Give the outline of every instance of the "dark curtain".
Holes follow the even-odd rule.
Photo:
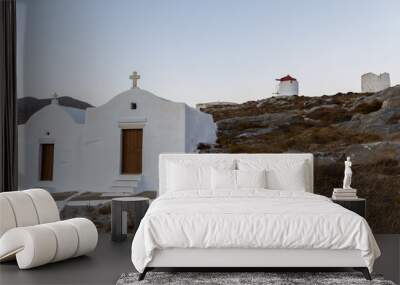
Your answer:
[[[0,112],[1,120],[0,124],[1,129],[0,170],[0,191],[13,191],[18,189],[18,169],[17,164],[18,160],[17,155],[17,110],[16,105],[17,101],[16,86],[16,5],[15,0],[0,0]]]

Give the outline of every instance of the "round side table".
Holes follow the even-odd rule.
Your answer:
[[[128,226],[128,212],[132,218],[132,222],[134,229],[133,233],[135,233],[139,225],[141,220],[145,214],[149,206],[150,199],[143,197],[122,197],[118,198],[113,198],[111,205],[111,237],[112,241],[122,241],[127,238]]]

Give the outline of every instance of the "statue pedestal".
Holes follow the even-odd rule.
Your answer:
[[[332,199],[343,200],[348,200],[357,199],[357,190],[353,188],[352,189],[334,188],[332,196]]]
[[[333,199],[332,197],[332,201],[337,204],[338,204],[347,209],[352,211],[365,218],[366,218],[366,199],[361,198],[343,199]]]

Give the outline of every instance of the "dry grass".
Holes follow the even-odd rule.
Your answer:
[[[374,142],[382,140],[379,135],[366,133],[358,133],[347,129],[330,126],[327,127],[317,128],[316,127],[309,129],[298,135],[292,136],[292,140],[295,141],[297,146],[311,145],[311,144],[331,146],[329,148],[334,150],[335,146],[356,144]]]
[[[67,192],[57,192],[51,193],[51,195],[55,201],[63,201],[69,197],[77,193],[77,191],[69,191]]]
[[[210,108],[204,111],[211,113],[216,121],[228,118],[252,116],[268,113],[291,112],[313,120],[286,124],[275,124],[271,123],[274,128],[271,133],[244,137],[239,135],[261,128],[265,128],[265,121],[262,127],[253,122],[242,121],[236,125],[232,124],[227,129],[219,129],[218,136],[218,146],[210,151],[221,151],[235,153],[271,153],[294,152],[310,152],[315,154],[315,193],[327,196],[331,196],[333,188],[341,186],[343,177],[343,164],[346,154],[346,149],[352,145],[384,141],[400,142],[400,133],[396,132],[384,138],[376,134],[356,132],[336,125],[338,123],[350,120],[354,114],[368,114],[382,108],[382,102],[375,100],[359,104],[352,110],[356,102],[362,97],[367,97],[374,94],[362,93],[339,93],[332,96],[311,97],[295,96],[289,99],[287,98],[262,101],[253,101],[227,108],[222,107]],[[358,196],[367,198],[367,220],[375,233],[400,233],[400,161],[397,151],[388,147],[378,152],[372,152],[368,160],[361,165],[353,165],[354,176],[352,186],[358,189]],[[400,124],[400,114],[395,114],[385,124]],[[319,106],[313,112],[309,112],[311,108]],[[211,149],[204,147],[203,151],[207,152]],[[322,160],[326,156],[331,160]]]
[[[392,115],[386,123],[389,124],[398,124],[400,121],[400,114],[395,114],[393,115]]]
[[[354,113],[357,113],[366,114],[377,111],[382,108],[382,102],[377,100],[373,100],[372,102],[359,104],[354,110]]]
[[[307,117],[308,117],[315,120],[319,120],[327,124],[331,124],[338,123],[350,120],[351,119],[353,114],[346,110],[342,108],[320,108],[308,114]]]
[[[240,104],[232,106],[218,106],[202,109],[202,111],[209,113],[213,115],[214,121],[218,121],[229,118],[251,116],[269,113],[273,113],[286,112],[294,110],[299,110],[299,111],[323,105],[328,99],[330,104],[337,104],[347,108],[351,106],[355,100],[361,97],[367,97],[373,94],[368,93],[354,93],[351,92],[347,93],[340,93],[330,96],[324,95],[320,97],[292,96],[289,98],[276,98],[272,101],[268,100],[250,101]],[[364,109],[373,108],[372,106],[361,107],[361,109],[356,112],[364,112]]]
[[[219,136],[218,142],[221,147],[227,149],[233,153],[245,152],[250,153],[262,153],[285,152],[290,150],[311,152],[316,151],[335,151],[339,147],[354,144],[367,143],[379,141],[383,138],[377,135],[366,133],[358,133],[341,128],[331,126],[321,128],[308,126],[300,124],[282,127],[278,130],[271,133],[249,138],[236,139],[228,135],[223,135]]]
[[[387,140],[395,142],[400,142],[400,133],[396,133],[392,134],[388,136],[387,135]]]

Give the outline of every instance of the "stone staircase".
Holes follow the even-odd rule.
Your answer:
[[[136,188],[138,187],[142,177],[141,175],[123,175],[125,176],[121,176],[115,180],[114,181],[111,187],[111,191],[114,192],[130,192],[134,193]]]

